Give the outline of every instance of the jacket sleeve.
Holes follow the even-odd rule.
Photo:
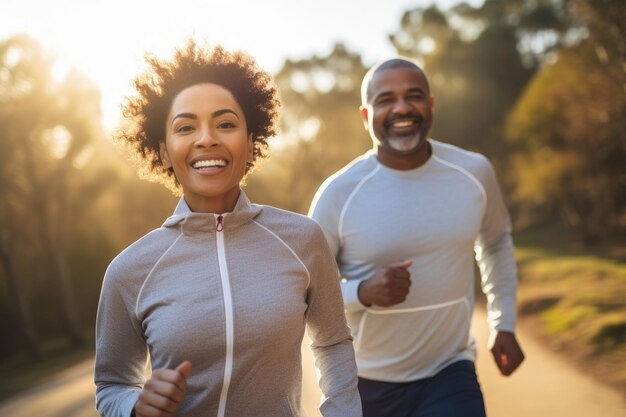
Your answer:
[[[360,399],[357,387],[357,372],[351,334],[345,319],[344,307],[339,286],[338,272],[334,258],[331,253],[321,230],[316,225],[312,238],[312,249],[309,263],[310,283],[307,296],[308,305],[306,315],[308,334],[312,341],[311,346],[316,366],[319,371],[319,386],[325,398],[319,409],[324,417],[358,417],[362,416]]]
[[[109,267],[105,275],[98,308],[96,323],[96,355],[95,364],[96,408],[103,417],[129,417],[145,381],[145,375],[148,357],[146,344],[141,330],[141,326],[134,314],[134,303],[136,290],[129,289],[123,271],[128,268],[121,267],[115,260]]]
[[[511,230],[510,218],[502,197],[493,168],[486,158],[483,168],[482,182],[485,189],[486,199],[486,207],[479,235],[475,243],[476,260],[480,269],[482,289],[487,298],[487,320],[491,330],[515,332],[516,312],[517,272]]]
[[[317,192],[313,200],[309,211],[308,216],[314,219],[321,227],[333,257],[335,258],[336,262],[341,263],[341,240],[339,226],[339,219],[341,214],[342,206],[340,201],[336,201],[334,193],[328,187],[328,182],[325,182]],[[353,312],[364,310],[366,307],[358,300],[358,289],[361,279],[346,279],[344,278],[340,280],[340,287],[346,311]]]

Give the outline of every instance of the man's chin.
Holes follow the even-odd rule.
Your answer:
[[[421,141],[421,137],[413,137],[411,138],[396,138],[388,139],[387,142],[390,148],[398,152],[405,153],[414,151],[419,145]]]

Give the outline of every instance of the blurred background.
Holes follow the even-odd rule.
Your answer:
[[[486,154],[496,168],[513,220],[520,272],[519,321],[545,349],[566,358],[570,365],[626,396],[626,4],[621,0],[562,0],[388,1],[362,0],[299,2],[276,0],[261,2],[180,0],[176,2],[140,1],[126,2],[5,0],[0,7],[0,332],[0,403],[93,355],[94,320],[104,271],[112,258],[126,246],[160,224],[172,211],[178,200],[163,187],[138,177],[132,159],[110,138],[120,122],[120,102],[131,92],[131,79],[142,69],[144,52],[166,56],[189,36],[247,51],[275,75],[283,103],[280,135],[271,142],[272,156],[250,178],[245,190],[253,201],[305,213],[320,182],[372,145],[358,115],[360,81],[370,65],[399,53],[420,60],[430,78],[437,109],[431,137]]]

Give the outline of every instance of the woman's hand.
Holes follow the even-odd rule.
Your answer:
[[[190,373],[193,365],[189,361],[185,361],[175,369],[160,369],[154,370],[151,376],[146,382],[134,407],[136,417],[170,417],[175,415],[184,397],[187,386],[186,380]]]

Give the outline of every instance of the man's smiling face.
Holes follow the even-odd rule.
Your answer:
[[[434,100],[431,96],[428,83],[423,73],[417,69],[401,67],[381,70],[373,75],[368,90],[368,104],[362,108],[362,116],[367,122],[368,129],[378,149],[378,153],[393,153],[397,156],[418,154],[427,144],[428,133],[432,125]]]

